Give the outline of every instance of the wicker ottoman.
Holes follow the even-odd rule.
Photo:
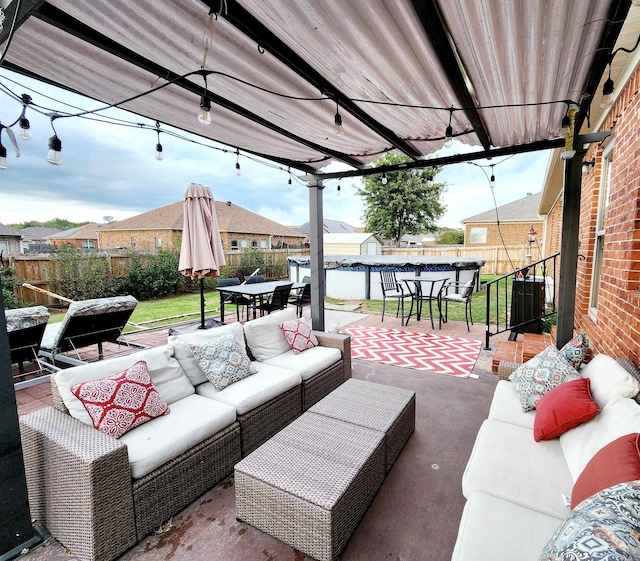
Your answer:
[[[306,412],[235,466],[235,483],[237,518],[252,525],[320,561],[331,561],[336,559],[355,530],[385,478],[384,449],[384,433],[327,417]]]
[[[415,428],[415,391],[372,383],[352,378],[348,380],[308,410],[314,413],[341,420],[385,433],[385,456],[386,472],[390,470]]]

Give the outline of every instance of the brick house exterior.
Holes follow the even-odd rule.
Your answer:
[[[595,351],[613,356],[630,358],[636,365],[640,364],[640,168],[638,160],[640,141],[640,70],[637,57],[630,57],[631,68],[627,69],[628,77],[625,85],[622,81],[614,106],[604,112],[599,106],[599,99],[593,99],[592,108],[600,113],[591,116],[595,126],[587,132],[612,130],[612,136],[589,146],[583,160],[595,163],[582,179],[579,225],[580,257],[578,261],[574,324],[576,330],[586,332]],[[548,254],[559,251],[561,241],[563,164],[559,158],[560,150],[555,150],[550,160],[540,211],[547,215],[546,245]]]
[[[150,251],[161,247],[166,249],[179,248],[181,243],[183,222],[183,202],[181,201],[120,221],[103,226],[98,233],[100,248],[105,249],[123,248]],[[305,236],[289,227],[277,223],[232,203],[216,201],[216,213],[224,250],[267,249],[294,246],[299,246],[303,243]]]
[[[97,232],[103,225],[96,223],[89,223],[80,227],[67,230],[47,236],[46,239],[51,245],[55,245],[56,247],[71,246],[78,249],[98,249],[98,237]]]
[[[21,253],[21,245],[20,241],[23,235],[21,231],[6,225],[0,223],[0,250],[3,261],[11,255],[16,255]]]
[[[529,234],[531,227],[537,233],[535,237],[537,241],[532,248],[532,260],[540,259],[543,239],[544,219],[538,212],[541,193],[535,193],[499,207],[497,216],[500,222],[500,232],[497,225],[496,208],[465,219],[461,221],[465,228],[464,245],[468,247],[500,246],[504,244],[508,246],[514,246],[518,245],[527,246]]]

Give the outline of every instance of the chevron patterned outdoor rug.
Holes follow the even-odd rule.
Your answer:
[[[398,330],[350,325],[341,329],[341,333],[352,335],[351,347],[353,358],[380,362],[397,366],[446,374],[465,378],[469,377],[479,355],[482,343],[478,341],[429,333],[418,333]]]

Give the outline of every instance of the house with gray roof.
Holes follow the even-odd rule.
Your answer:
[[[22,238],[22,232],[19,230],[9,226],[0,223],[0,260],[2,264],[8,264],[8,257],[12,255],[16,255],[21,253],[21,249],[20,242]]]
[[[528,194],[522,198],[470,217],[461,221],[465,228],[464,245],[473,247],[484,246],[499,246],[503,244],[510,246],[528,244],[529,236],[530,231],[535,232],[536,246],[538,248],[537,240],[543,238],[544,219],[538,212],[542,192]]]
[[[21,230],[23,237],[21,243],[21,248],[23,253],[46,250],[51,249],[51,244],[46,238],[51,235],[56,234],[62,231],[58,228],[46,227],[28,227]]]
[[[349,224],[343,221],[329,219],[323,218],[323,233],[328,234],[356,233],[356,229]],[[308,235],[310,232],[310,223],[307,222],[299,226],[294,226],[293,228],[301,233]]]

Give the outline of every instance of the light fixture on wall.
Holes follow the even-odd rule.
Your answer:
[[[156,121],[157,142],[156,147],[156,151],[155,156],[158,161],[162,161],[163,159],[163,148],[161,143],[160,142],[160,125],[159,121]]]
[[[602,109],[603,108],[608,108],[612,106],[614,101],[614,96],[613,94],[615,86],[614,82],[611,78],[610,71],[611,73],[611,65],[609,65],[609,72],[608,79],[604,82],[603,87],[602,93],[603,97],[600,105]]]
[[[63,161],[62,153],[62,147],[61,142],[58,136],[53,123],[57,116],[53,115],[51,118],[51,126],[55,135],[49,138],[48,147],[47,161],[51,164],[57,166],[62,165]]]
[[[590,169],[595,166],[595,158],[590,159],[592,160],[587,160],[583,161],[581,169],[582,176],[586,176],[590,173]]]
[[[339,106],[337,102],[336,103],[336,108],[337,106],[336,113],[334,119],[334,133],[337,135],[343,135],[344,131],[342,123],[342,118],[339,112]]]

